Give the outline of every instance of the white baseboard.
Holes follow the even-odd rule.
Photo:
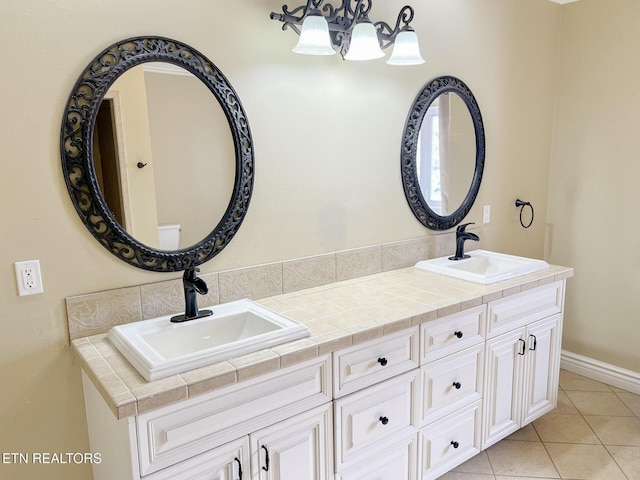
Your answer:
[[[640,394],[640,373],[622,368],[574,353],[562,350],[561,355],[561,368],[566,370],[625,390],[636,394]]]

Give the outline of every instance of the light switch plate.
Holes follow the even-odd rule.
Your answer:
[[[491,206],[489,205],[485,205],[483,208],[483,224],[487,224],[490,223],[491,211]]]

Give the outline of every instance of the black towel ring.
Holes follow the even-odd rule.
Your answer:
[[[530,202],[526,202],[519,199],[517,199],[515,203],[515,207],[520,207],[520,222],[523,228],[528,228],[533,224],[534,218],[534,211],[533,207]],[[526,225],[524,224],[523,219],[523,211],[525,207],[525,206],[529,206],[531,210],[531,218],[530,222]]]

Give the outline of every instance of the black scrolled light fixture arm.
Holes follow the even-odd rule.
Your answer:
[[[321,12],[327,22],[332,43],[334,47],[344,58],[349,48],[351,39],[351,33],[356,24],[361,21],[369,21],[369,14],[372,8],[372,0],[343,0],[338,8],[329,3],[324,4],[325,0],[307,0],[306,4],[290,10],[287,5],[282,5],[283,13],[270,12],[270,19],[283,22],[283,30],[290,28],[300,36],[301,31],[300,27],[307,16],[311,14],[317,14]],[[395,27],[393,29],[385,22],[381,21],[373,23],[378,33],[381,48],[385,49],[392,45],[397,35],[402,31],[413,31],[409,23],[413,20],[414,12],[412,6],[406,5],[401,10],[398,16]]]
[[[318,10],[324,1],[325,0],[308,0],[306,5],[302,5],[290,11],[288,5],[282,5],[283,13],[281,14],[274,12],[270,12],[270,19],[283,22],[282,30],[284,31],[291,27],[299,36],[301,32],[298,27],[302,24],[304,20],[309,14]],[[303,13],[299,16],[297,16],[299,12]],[[329,7],[333,8],[329,3]],[[327,6],[324,7],[325,11]]]
[[[324,4],[325,0],[307,0],[306,4],[290,10],[288,6],[284,5],[282,14],[271,12],[270,18],[284,23],[282,29],[285,30],[290,27],[299,35],[301,30],[296,27],[302,24],[305,18],[311,14],[319,14],[321,10],[325,12],[323,15],[329,26],[330,31],[347,31],[359,20],[367,17],[372,7],[372,0],[356,0],[356,4],[353,8],[351,4],[353,0],[342,0],[341,6],[336,8],[330,3]]]
[[[414,10],[410,5],[405,5],[399,12],[395,27],[392,29],[386,22],[380,21],[373,24],[378,32],[381,43],[381,47],[385,49],[392,45],[400,31],[413,31],[413,29],[410,25],[410,23],[413,19],[414,15]]]

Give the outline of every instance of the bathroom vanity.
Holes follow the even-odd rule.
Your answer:
[[[144,286],[126,288],[104,296],[119,299],[105,307],[86,308],[82,298],[66,299],[72,345],[81,361],[91,448],[102,460],[93,464],[95,480],[215,480],[426,480],[438,477],[556,406],[565,284],[573,269],[554,266],[537,271],[514,271],[507,256],[475,255],[486,281],[474,284],[475,266],[457,278],[408,266],[431,255],[447,234],[393,244],[385,244],[211,275],[224,305],[243,298],[232,295],[238,281],[242,294],[303,326],[309,337],[282,344],[260,342],[234,357],[217,357],[176,370],[169,369],[160,350],[180,343],[174,330],[157,332],[155,350],[134,360],[130,325],[122,325],[123,338],[105,333],[113,326],[160,316],[145,313]],[[82,222],[105,249],[133,267],[158,272],[184,272],[185,315],[173,318],[177,323],[199,316],[194,292],[207,294],[207,283],[195,275],[195,268],[214,257],[232,240],[246,215],[254,182],[254,150],[249,123],[237,93],[217,66],[194,48],[174,39],[151,36],[122,39],[100,52],[81,73],[65,105],[60,141],[63,173],[72,202]],[[122,85],[123,72],[139,75],[141,64],[164,71],[167,65],[203,84],[222,109],[221,125],[229,126],[233,149],[221,145],[215,178],[223,178],[229,164],[235,168],[230,198],[212,200],[205,195],[189,205],[227,204],[224,214],[202,238],[196,230],[189,248],[169,250],[158,244],[156,220],[144,235],[131,219],[156,218],[156,205],[135,216],[104,197],[97,178],[92,146],[101,103],[140,96]],[[419,223],[432,230],[448,230],[458,225],[456,259],[463,259],[464,240],[480,240],[462,225],[479,192],[485,161],[485,133],[479,106],[469,87],[459,78],[442,75],[422,87],[407,116],[401,148],[401,179],[408,204]],[[454,154],[444,162],[425,153],[436,132],[421,125],[438,112],[450,127],[437,137],[457,140],[437,150]],[[438,171],[443,163],[455,165],[456,181],[419,183],[426,171]],[[491,264],[520,274],[517,278],[487,277]],[[100,163],[126,158],[107,147]],[[150,158],[136,166],[154,177]],[[182,344],[190,347],[200,337],[182,334]],[[108,134],[124,145],[124,135],[116,130]],[[431,188],[446,190],[446,203]],[[445,271],[461,270],[445,259]],[[182,184],[194,191],[190,182],[174,182],[174,189]],[[110,190],[130,191],[123,185],[112,185]],[[200,149],[210,157],[211,147],[206,143]],[[442,268],[442,264],[429,260],[425,266]],[[208,177],[206,192],[216,191]]]
[[[312,337],[233,360],[147,384],[101,334],[72,342],[82,362],[84,387],[92,451],[101,452],[102,462],[94,466],[94,479],[216,479],[401,480],[434,479],[554,408],[557,401],[565,281],[574,274],[571,268],[552,266],[548,269],[490,285],[480,285],[410,267],[259,300],[270,308],[305,323],[311,329]],[[339,311],[329,306],[342,305]]]

